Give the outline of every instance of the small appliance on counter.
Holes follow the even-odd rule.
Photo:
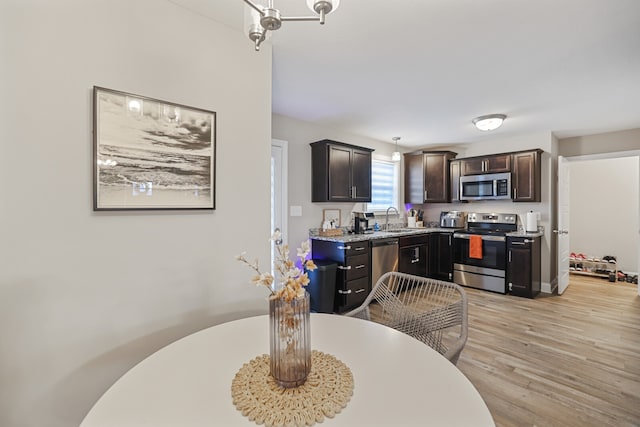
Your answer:
[[[442,211],[440,215],[440,227],[445,228],[457,228],[461,229],[466,227],[467,219],[467,213],[462,211]]]
[[[373,233],[373,229],[369,225],[369,220],[374,219],[374,214],[371,212],[354,212],[354,228],[353,232],[357,234],[368,234]]]

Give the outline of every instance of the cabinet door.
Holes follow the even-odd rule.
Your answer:
[[[461,175],[465,176],[466,175],[473,175],[485,173],[484,172],[485,163],[483,158],[475,158],[473,159],[469,159],[461,161]]]
[[[422,153],[412,153],[404,155],[404,183],[405,203],[420,204],[424,203],[424,182],[425,178],[424,171],[423,157]]]
[[[501,154],[503,155],[486,156],[488,157],[467,159],[462,161],[461,175],[474,175],[486,173],[492,173],[511,172],[511,154]]]
[[[506,154],[504,155],[500,155],[490,156],[485,159],[485,172],[488,173],[511,172],[511,154]]]
[[[525,152],[523,153],[517,153],[513,155],[514,163],[512,178],[512,195],[513,201],[524,202],[540,202],[540,170],[539,152]]]
[[[531,296],[531,269],[532,265],[531,258],[531,248],[527,245],[519,247],[510,247],[508,255],[508,287],[511,294],[522,296]]]
[[[424,154],[425,176],[424,175],[425,182],[424,186],[425,190],[424,198],[424,202],[449,202],[449,182],[448,178],[449,166],[448,162],[449,157],[443,154],[437,154]]]
[[[341,146],[329,146],[328,173],[328,189],[330,201],[349,201],[351,198],[351,164],[352,150]]]
[[[402,247],[399,250],[399,254],[398,271],[409,274],[426,277],[427,271],[427,248],[426,243],[422,245],[418,245]]]
[[[451,281],[453,277],[453,260],[452,237],[452,233],[432,233],[430,243],[431,243],[430,250],[429,270],[428,273],[429,277],[446,281]]]
[[[351,174],[352,182],[352,201],[371,202],[371,152],[357,150],[353,149],[352,154]]]

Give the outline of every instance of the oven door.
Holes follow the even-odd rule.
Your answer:
[[[473,258],[469,256],[469,247],[471,234],[463,233],[454,233],[454,263],[457,264],[467,265],[494,270],[506,270],[506,236],[482,235],[482,258]]]

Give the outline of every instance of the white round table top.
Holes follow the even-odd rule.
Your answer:
[[[312,349],[334,355],[350,368],[354,377],[354,393],[346,407],[332,419],[326,419],[319,425],[336,426],[495,426],[487,406],[469,380],[448,360],[426,345],[409,336],[377,323],[348,317],[328,314],[311,314],[311,335]],[[247,426],[256,425],[241,414],[232,403],[231,382],[243,364],[258,356],[269,352],[268,319],[266,315],[242,319],[210,327],[181,339],[157,351],[124,374],[96,403],[82,422],[81,427],[162,427]]]

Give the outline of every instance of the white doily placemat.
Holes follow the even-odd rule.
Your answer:
[[[231,388],[233,403],[242,414],[258,424],[263,424],[268,427],[291,426],[299,427],[312,425],[323,421],[325,417],[332,418],[345,407],[353,394],[354,380],[351,371],[344,363],[333,356],[313,349],[312,354],[312,368],[304,385],[288,389],[280,387],[270,375],[270,358],[267,354],[259,356],[242,366],[233,379]]]

